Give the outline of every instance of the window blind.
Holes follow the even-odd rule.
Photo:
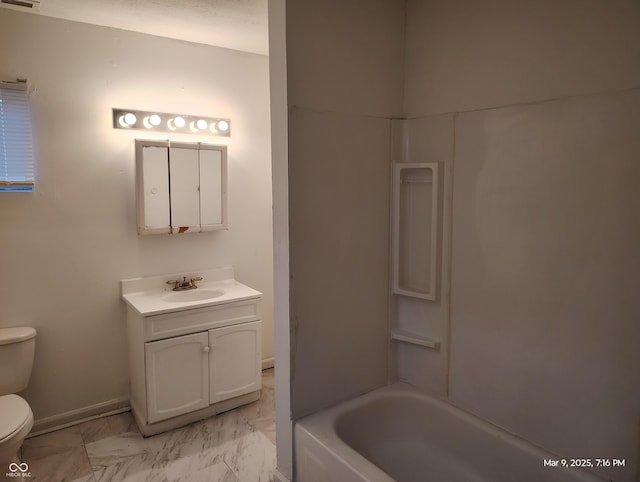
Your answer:
[[[31,123],[27,85],[23,82],[0,82],[0,191],[32,191],[34,184],[34,166]]]

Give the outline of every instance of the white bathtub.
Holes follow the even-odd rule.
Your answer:
[[[372,392],[329,409],[302,419],[294,425],[295,482],[389,482],[393,481],[408,482],[601,482],[606,480],[581,469],[545,466],[544,460],[561,460],[555,456],[459,409],[444,401],[422,394],[403,384],[396,384]]]

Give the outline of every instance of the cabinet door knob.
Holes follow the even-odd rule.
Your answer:
[[[210,346],[204,346],[203,348],[203,352],[206,353],[210,352],[211,349]]]

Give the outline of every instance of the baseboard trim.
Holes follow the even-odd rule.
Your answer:
[[[275,364],[275,359],[274,357],[270,357],[262,360],[262,370],[273,368]]]
[[[130,406],[128,397],[126,398],[119,398],[84,407],[34,421],[34,427],[27,437],[28,438],[59,430],[95,419],[130,411]]]

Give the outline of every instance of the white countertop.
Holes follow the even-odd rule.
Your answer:
[[[123,300],[131,307],[143,316],[148,316],[206,307],[246,300],[261,298],[262,293],[235,280],[232,268],[221,268],[213,270],[204,270],[195,273],[163,275],[145,278],[139,278],[121,281]],[[172,279],[182,279],[183,275],[188,278],[202,276],[203,280],[197,283],[198,288],[189,290],[173,291],[171,287],[166,285],[166,281]],[[212,291],[217,292],[214,297],[198,300],[176,301],[176,296],[183,292],[187,297],[205,295]]]

